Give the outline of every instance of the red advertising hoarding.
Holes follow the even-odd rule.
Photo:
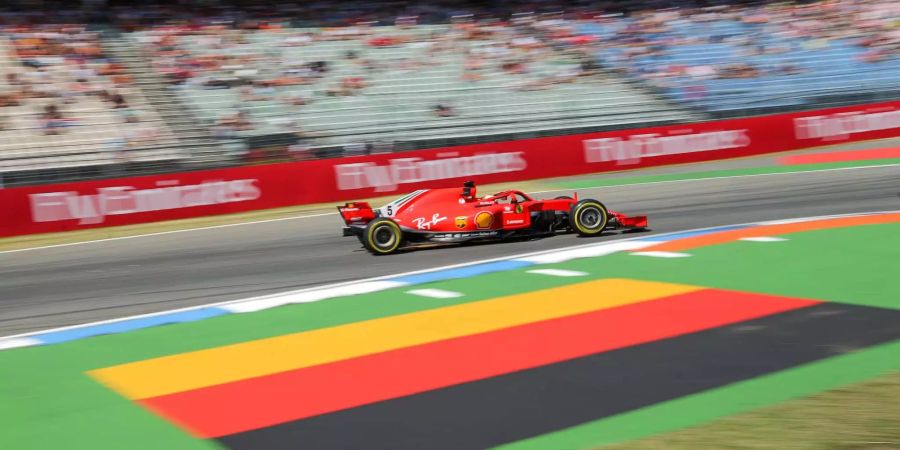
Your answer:
[[[455,186],[470,178],[481,184],[564,176],[737,157],[900,135],[900,101],[860,106],[670,126],[560,136],[404,152],[137,177],[0,189],[0,236],[8,236],[140,223],[231,213],[295,205],[365,198],[425,188]]]

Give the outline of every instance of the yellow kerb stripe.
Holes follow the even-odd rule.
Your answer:
[[[376,319],[152,359],[94,370],[89,374],[130,399],[142,399],[210,386],[422,344],[613,307],[699,290],[694,286],[621,279],[605,279],[447,307]]]

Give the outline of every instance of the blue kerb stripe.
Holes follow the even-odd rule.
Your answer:
[[[389,279],[392,281],[404,282],[410,284],[418,284],[444,280],[469,277],[494,272],[512,270],[528,266],[534,265],[534,263],[526,261],[521,261],[509,260],[475,265],[453,269],[412,275]]]
[[[166,324],[189,322],[205,319],[222,315],[229,314],[229,311],[214,307],[206,307],[197,309],[146,317],[70,329],[30,336],[44,344],[52,344],[70,341],[93,336],[119,333]]]
[[[718,227],[702,230],[688,232],[668,234],[660,236],[649,236],[640,238],[643,241],[669,241],[684,238],[697,236],[714,233],[739,229],[747,228],[751,225],[734,225],[732,226],[726,226]]]

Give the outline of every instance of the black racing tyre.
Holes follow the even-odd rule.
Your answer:
[[[566,200],[570,200],[574,199],[570,196],[558,196],[553,199],[557,200],[561,200],[562,199]]]
[[[392,253],[398,249],[402,243],[403,237],[400,227],[391,218],[377,218],[369,223],[366,227],[363,234],[362,239],[364,247],[370,252],[375,255],[384,255]]]
[[[605,206],[597,200],[589,199],[578,201],[572,208],[569,215],[569,223],[572,229],[582,236],[594,236],[598,235],[604,230],[608,223],[609,215]]]

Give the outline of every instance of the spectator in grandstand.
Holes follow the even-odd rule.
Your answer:
[[[760,74],[759,70],[755,67],[749,64],[743,63],[736,63],[738,64],[733,64],[723,67],[719,74],[719,78],[754,78],[759,76]]]
[[[807,70],[800,66],[789,63],[777,65],[772,73],[775,75],[794,75],[801,74],[807,72]]]
[[[502,62],[500,68],[505,72],[511,74],[523,74],[527,72],[527,67],[523,60],[517,59]]]
[[[134,110],[129,105],[125,99],[121,94],[114,94],[110,96],[110,102],[112,103],[112,107],[122,118],[126,123],[134,123],[138,122],[138,117]]]
[[[6,83],[9,86],[19,86],[23,84],[17,73],[13,72],[10,72],[5,75]]]
[[[279,45],[285,47],[293,47],[309,45],[313,42],[313,33],[295,33],[285,38]]]
[[[683,87],[684,98],[688,100],[701,100],[706,97],[707,93],[705,86],[701,85],[688,85]]]
[[[282,101],[287,104],[293,106],[302,106],[306,105],[311,101],[304,95],[300,91],[295,91],[287,94],[286,96],[282,97]]]
[[[707,64],[705,65],[693,66],[685,68],[684,73],[694,79],[699,80],[714,79],[719,77],[719,71],[717,67],[712,65]]]
[[[888,59],[891,55],[886,48],[878,47],[871,47],[866,51],[859,55],[859,60],[868,63],[874,63],[884,61]],[[896,50],[894,53],[896,54]]]
[[[266,82],[255,82],[250,85],[243,86],[239,88],[239,98],[241,102],[269,101],[273,99],[274,89]]]
[[[327,61],[320,61],[322,60],[310,63],[310,69],[315,76],[324,76],[331,70]]]
[[[583,54],[580,63],[580,69],[582,76],[591,76],[596,74],[600,72],[600,66],[595,57],[588,54]]]
[[[364,78],[359,76],[349,76],[347,77],[343,77],[338,84],[333,86],[326,90],[326,94],[330,96],[354,96],[367,86],[367,84]]]
[[[18,96],[14,93],[7,92],[5,93],[0,93],[0,108],[4,107],[17,106],[21,104],[18,99]]]
[[[255,128],[245,112],[239,109],[238,111],[230,114],[228,114],[218,120],[215,126],[214,133],[217,137],[234,137],[236,132],[241,131],[253,130]]]
[[[477,81],[483,78],[481,72],[484,68],[484,59],[472,52],[466,52],[463,68],[463,72],[462,79],[465,81]]]
[[[553,83],[572,83],[576,81],[582,74],[580,65],[574,65],[570,64],[561,68],[555,72],[551,81]]]
[[[443,101],[434,105],[433,112],[436,116],[441,117],[453,117],[457,115],[457,112],[454,106],[445,101]]]
[[[15,73],[6,73],[6,82],[7,88],[0,92],[0,107],[18,106],[21,105],[22,93],[22,89],[21,91],[22,84]]]
[[[45,135],[55,135],[60,133],[62,128],[68,126],[68,122],[64,117],[55,104],[49,104],[45,106],[44,111],[40,117]]]

